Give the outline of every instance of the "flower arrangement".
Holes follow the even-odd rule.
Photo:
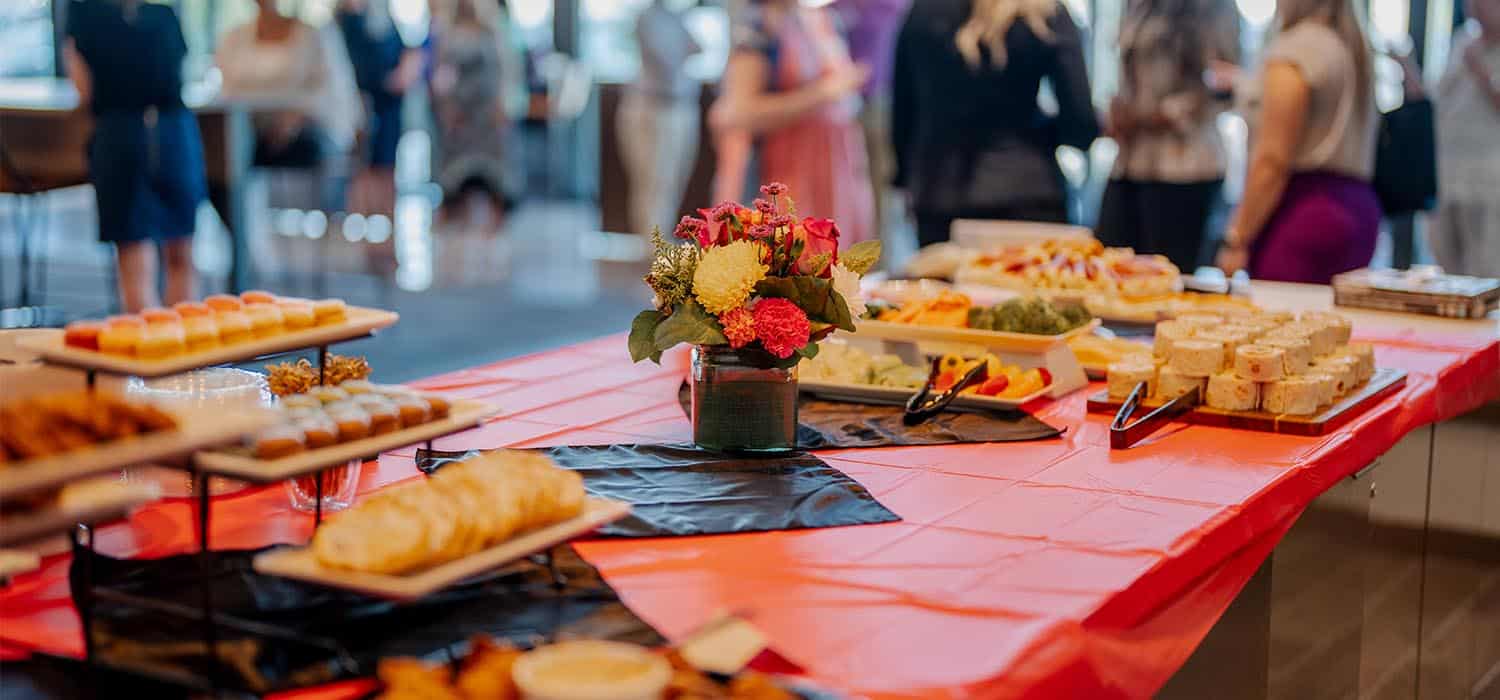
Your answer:
[[[628,342],[633,360],[659,360],[664,351],[680,343],[766,350],[783,368],[817,355],[818,343],[836,330],[854,331],[854,320],[866,311],[860,292],[860,278],[877,263],[881,253],[880,242],[861,242],[839,252],[839,228],[831,219],[796,218],[794,203],[783,184],[773,183],[760,187],[761,195],[750,208],[730,201],[699,212],[699,217],[684,217],[675,228],[676,243],[664,240],[659,230],[653,233],[655,256],[645,282],[655,292],[654,307],[635,317]]]

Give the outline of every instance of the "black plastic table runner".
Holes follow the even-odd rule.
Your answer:
[[[903,407],[820,400],[803,395],[799,404],[798,447],[805,450],[861,448],[1030,441],[1058,437],[1062,431],[1022,411],[993,411],[978,413],[949,411],[916,426],[903,425]],[[685,414],[691,416],[691,397],[688,383],[683,383],[679,392],[679,402]]]
[[[225,551],[208,554],[209,589],[215,614],[223,623],[215,626],[219,663],[213,663],[204,646],[204,627],[198,618],[99,599],[93,607],[97,659],[114,668],[183,685],[207,686],[214,674],[219,688],[259,694],[372,675],[380,657],[411,656],[440,659],[458,653],[473,634],[486,634],[528,646],[563,638],[603,638],[656,646],[666,640],[621,603],[617,594],[592,567],[567,546],[554,549],[557,582],[549,569],[530,558],[415,602],[397,603],[259,574],[250,565],[257,551]],[[75,600],[84,600],[85,578],[108,590],[173,605],[195,615],[201,610],[200,561],[196,554],[149,560],[119,560],[78,549],[69,575]]]
[[[708,452],[689,445],[612,445],[552,448],[544,450],[557,464],[581,472],[587,490],[593,495],[628,502],[634,507],[630,516],[600,529],[598,535],[614,537],[652,537],[724,534],[831,527],[892,522],[901,519],[877,501],[861,484],[814,456],[801,452],[775,456],[743,456]],[[418,450],[416,464],[428,474],[447,464],[477,455],[480,451],[448,452]]]

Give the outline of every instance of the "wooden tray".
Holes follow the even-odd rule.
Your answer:
[[[413,600],[510,563],[518,559],[566,542],[628,515],[632,507],[627,503],[605,499],[589,497],[582,514],[575,518],[529,532],[469,556],[423,571],[402,575],[383,575],[329,569],[321,566],[309,547],[283,548],[258,555],[253,561],[253,568],[259,573],[298,580],[394,600]]]
[[[860,336],[889,340],[920,341],[963,344],[981,346],[988,348],[1008,348],[1024,352],[1039,353],[1080,334],[1089,333],[1100,324],[1099,318],[1080,327],[1059,335],[1039,335],[913,324],[865,320],[856,322],[857,332]]]
[[[133,484],[115,482],[105,492],[79,508],[56,506],[0,517],[0,546],[6,546],[68,531],[78,524],[91,525],[123,518],[137,507],[156,500],[160,497],[160,488],[154,484]]]
[[[36,352],[49,363],[85,370],[150,378],[172,375],[195,369],[244,361],[271,354],[332,344],[359,338],[396,323],[400,316],[395,312],[359,307],[348,307],[345,322],[304,329],[159,359],[140,359],[69,347],[64,344],[61,336],[43,339],[22,339],[17,346]]]
[[[468,400],[453,401],[448,417],[394,432],[296,454],[273,460],[261,460],[247,454],[232,452],[199,452],[194,458],[197,467],[208,474],[230,477],[254,483],[271,483],[310,474],[355,460],[373,457],[381,453],[473,428],[500,411],[491,404]]]
[[[274,412],[262,409],[242,409],[231,411],[178,411],[168,409],[178,423],[176,429],[102,443],[63,454],[10,464],[0,470],[0,500],[20,494],[62,485],[80,478],[118,469],[185,456],[206,448],[234,442],[272,424],[277,419]]]
[[[903,406],[920,390],[894,387],[835,383],[817,381],[799,380],[798,384],[800,391],[830,400],[881,405],[894,405]],[[957,409],[1015,411],[1025,403],[1047,394],[1051,387],[1046,386],[1029,395],[1014,399],[962,394],[953,401],[950,407]]]
[[[1368,382],[1335,399],[1332,405],[1315,414],[1302,416],[1279,415],[1261,411],[1248,412],[1223,410],[1200,406],[1183,415],[1180,420],[1185,423],[1305,436],[1320,436],[1332,431],[1405,386],[1407,376],[1405,371],[1379,367]],[[1107,391],[1101,391],[1087,399],[1087,408],[1090,413],[1116,414],[1123,401],[1109,396]],[[1159,406],[1162,402],[1153,399],[1143,404],[1150,407]]]

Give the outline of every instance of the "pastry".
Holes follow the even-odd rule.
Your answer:
[[[394,403],[397,408],[402,427],[410,427],[428,422],[432,417],[428,403],[420,397],[413,395],[409,395],[394,399]]]
[[[1274,330],[1270,333],[1277,337],[1300,337],[1308,340],[1314,357],[1320,357],[1331,353],[1336,347],[1335,341],[1336,331],[1324,325],[1311,322],[1297,321]]]
[[[400,430],[402,426],[399,411],[394,403],[381,397],[376,397],[379,402],[364,402],[359,405],[370,416],[370,431],[372,435],[382,435]]]
[[[1301,315],[1299,320],[1314,323],[1328,328],[1335,345],[1343,345],[1349,343],[1352,333],[1352,322],[1346,317],[1334,312],[1322,311],[1305,311]]]
[[[252,328],[250,319],[241,311],[235,310],[225,310],[216,312],[215,321],[218,327],[221,342],[226,344],[241,342],[252,338]]]
[[[281,301],[277,305],[282,314],[286,328],[290,330],[299,330],[315,326],[316,320],[311,303],[303,301]]]
[[[1359,384],[1358,377],[1358,360],[1354,358],[1329,356],[1320,358],[1312,363],[1310,370],[1312,372],[1330,374],[1336,381],[1336,394],[1342,395],[1352,390]]]
[[[135,324],[111,321],[100,331],[98,338],[99,350],[105,353],[119,355],[131,356],[135,354],[144,329],[144,323]]]
[[[1130,359],[1109,364],[1107,372],[1108,393],[1111,398],[1126,399],[1139,383],[1145,382],[1149,385],[1145,395],[1149,396],[1155,393],[1156,375],[1156,366],[1148,360]]]
[[[347,392],[340,388],[335,386],[314,386],[306,392],[307,395],[316,399],[326,406],[326,405],[344,401],[350,398]]]
[[[1259,386],[1256,382],[1242,377],[1233,372],[1223,372],[1208,378],[1205,402],[1211,408],[1233,411],[1252,411],[1257,408],[1259,399]]]
[[[1252,342],[1252,333],[1247,330],[1230,326],[1221,326],[1214,328],[1200,331],[1193,339],[1198,340],[1208,340],[1220,342],[1223,348],[1223,368],[1228,369],[1232,367],[1239,347]]]
[[[1303,337],[1293,336],[1281,337],[1269,334],[1256,344],[1263,346],[1281,349],[1284,353],[1284,374],[1289,375],[1299,374],[1307,371],[1312,359],[1311,342]]]
[[[1223,325],[1224,321],[1220,315],[1207,313],[1191,313],[1181,315],[1176,318],[1177,322],[1192,329],[1196,332],[1212,329]]]
[[[78,321],[67,324],[64,330],[64,342],[65,346],[96,351],[100,349],[100,335],[105,328],[105,324],[97,321]]]
[[[1185,394],[1194,389],[1199,390],[1201,398],[1206,381],[1206,377],[1185,374],[1168,365],[1162,368],[1157,375],[1157,395],[1161,400],[1166,401]]]
[[[323,402],[317,398],[306,394],[291,394],[279,397],[279,404],[285,409],[304,408],[321,409],[323,406]]]
[[[337,424],[325,414],[318,412],[302,417],[295,422],[295,427],[302,432],[305,444],[308,449],[318,449],[339,443],[339,430]]]
[[[324,299],[312,303],[317,325],[324,325],[342,322],[346,316],[346,303],[339,299]]]
[[[284,320],[281,310],[273,304],[263,303],[252,303],[245,306],[245,312],[251,323],[253,334],[258,337],[268,337],[284,331]]]
[[[267,460],[278,459],[302,452],[306,449],[302,431],[293,426],[285,425],[278,425],[263,431],[253,439],[252,450],[256,459]]]
[[[352,396],[375,393],[375,385],[367,380],[358,379],[356,380],[351,380],[340,383],[339,387],[348,393]]]
[[[243,292],[239,295],[239,299],[246,305],[259,303],[266,304],[275,304],[279,301],[275,295],[267,291],[261,290],[251,290]]]
[[[179,323],[183,320],[181,316],[177,311],[156,307],[141,310],[140,315],[148,325],[153,325],[171,323]]]
[[[1308,415],[1315,413],[1320,403],[1320,393],[1319,382],[1308,378],[1292,376],[1264,384],[1262,406],[1265,411],[1273,414]]]
[[[1170,357],[1170,353],[1173,343],[1190,338],[1194,333],[1194,326],[1176,321],[1161,321],[1156,324],[1153,346],[1153,352],[1156,356],[1165,358]]]
[[[1169,357],[1169,366],[1179,373],[1190,376],[1205,378],[1219,371],[1224,363],[1224,349],[1222,341],[1212,340],[1201,340],[1194,338],[1174,342]]]
[[[1234,371],[1237,376],[1255,382],[1264,382],[1277,380],[1286,374],[1285,349],[1267,345],[1252,344],[1240,346],[1235,353]]]
[[[184,351],[186,346],[186,338],[184,328],[180,322],[150,325],[143,331],[138,343],[136,355],[145,359],[158,359],[178,354]]]
[[[219,330],[217,322],[213,316],[189,316],[184,318],[183,324],[187,346],[191,349],[199,349],[213,346],[219,342]]]
[[[127,437],[170,430],[176,427],[176,420],[169,414],[149,404],[129,401],[105,390],[80,391],[32,396],[0,406],[0,448],[10,459],[25,460],[65,453],[72,450]]]
[[[233,311],[242,311],[244,306],[240,298],[236,296],[224,294],[217,294],[205,298],[203,302],[208,307],[216,312]]]
[[[1330,406],[1338,394],[1337,389],[1337,380],[1330,374],[1319,372],[1309,372],[1301,376],[1316,383],[1318,390],[1318,400],[1319,406]]]
[[[212,317],[216,311],[204,303],[200,302],[181,302],[173,306],[173,310],[177,312],[184,320],[193,317]]]
[[[1349,356],[1354,357],[1359,361],[1359,382],[1369,381],[1375,373],[1375,358],[1373,346],[1367,343],[1350,343],[1342,351]]]
[[[447,417],[450,411],[450,402],[445,398],[440,396],[429,394],[425,394],[420,397],[427,402],[432,419],[436,420]]]
[[[371,419],[367,413],[355,406],[349,405],[347,407],[336,410],[330,410],[326,412],[329,419],[333,421],[337,429],[339,442],[344,443],[366,438],[371,435]]]

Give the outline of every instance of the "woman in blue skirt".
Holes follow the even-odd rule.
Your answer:
[[[202,143],[195,118],[183,105],[181,67],[187,48],[176,13],[168,6],[134,0],[73,0],[68,3],[66,63],[81,100],[94,116],[95,128],[89,147],[90,178],[96,193],[100,239],[116,245],[121,304],[129,312],[162,303],[156,287],[158,256],[166,263],[166,303],[174,303],[196,298],[192,243],[197,208],[206,191]]]

